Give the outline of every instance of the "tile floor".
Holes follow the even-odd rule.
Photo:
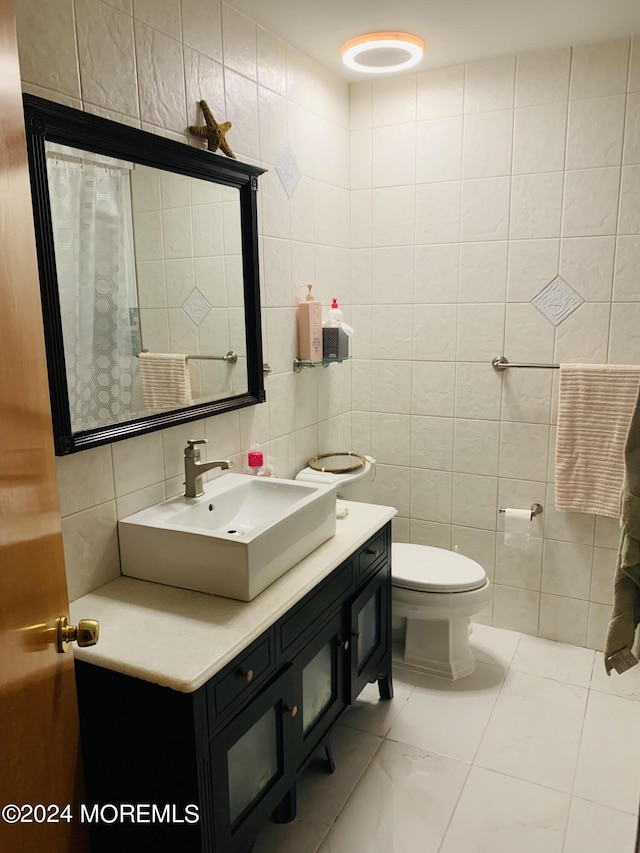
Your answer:
[[[299,783],[297,820],[287,825],[267,824],[260,835],[254,853],[444,853],[633,853],[640,789],[640,666],[622,676],[606,677],[600,652],[476,624],[471,639],[478,663],[473,675],[454,683],[395,668],[395,698],[390,702],[378,702],[376,685],[369,685],[351,710],[346,713],[331,739],[338,770],[331,777],[321,761],[312,764]]]

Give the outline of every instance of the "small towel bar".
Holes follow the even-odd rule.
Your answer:
[[[500,356],[493,359],[491,363],[495,371],[504,371],[510,368],[520,368],[531,369],[535,368],[550,369],[559,369],[560,365],[556,364],[530,363],[510,363],[504,356]]]

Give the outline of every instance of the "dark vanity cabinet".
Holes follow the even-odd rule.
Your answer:
[[[301,704],[300,712],[297,716],[297,734],[296,741],[298,760],[298,769],[321,744],[328,730],[339,717],[347,705],[347,699],[344,688],[348,660],[349,644],[345,630],[343,614],[339,611],[314,636],[295,658],[294,675],[296,682],[296,694]]]
[[[238,712],[237,716],[212,739],[209,745],[211,780],[211,802],[215,840],[212,849],[219,850],[242,850],[250,846],[255,833],[255,827],[265,821],[291,787],[291,781],[295,774],[297,705],[293,669],[288,667],[256,697]]]
[[[390,566],[386,564],[379,568],[350,605],[350,634],[352,638],[352,648],[350,658],[349,701],[353,702],[367,683],[376,678],[390,646],[390,627],[388,623],[388,615],[391,609]],[[380,682],[381,698],[392,698],[384,693],[387,689],[384,680]]]
[[[195,693],[182,693],[85,663],[76,663],[88,802],[94,804],[155,804],[161,811],[168,803],[179,820],[198,811],[198,822],[98,823],[91,826],[92,853],[183,850],[197,853],[242,853],[251,849],[261,825],[272,815],[283,822],[295,816],[295,779],[321,747],[326,747],[332,728],[368,682],[378,680],[381,698],[391,698],[391,607],[390,526],[386,525]]]

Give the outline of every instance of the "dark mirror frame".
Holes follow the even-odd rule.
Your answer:
[[[213,153],[36,97],[24,94],[23,100],[46,348],[55,447],[56,455],[63,455],[263,402],[265,398],[263,370],[258,255],[257,202],[258,176],[266,170]],[[237,188],[240,196],[248,389],[246,393],[80,432],[72,433],[68,399],[64,347],[47,173],[45,145],[47,141],[97,153]]]

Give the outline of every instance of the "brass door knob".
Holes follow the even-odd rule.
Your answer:
[[[254,672],[250,669],[246,671],[240,670],[239,674],[247,683],[251,683],[254,677]]]
[[[349,647],[350,644],[348,640],[345,640],[340,642],[341,647],[346,651],[350,648]]]
[[[81,647],[86,647],[95,645],[98,641],[99,637],[99,622],[89,619],[83,619],[79,620],[77,625],[70,625],[67,616],[61,616],[57,621],[57,649],[59,653],[63,653],[67,651],[69,643],[76,642]]]
[[[362,638],[363,634],[362,630],[357,632],[353,632],[353,636],[358,639],[358,640]]]
[[[295,717],[298,713],[298,709],[297,705],[291,706],[284,705],[284,709],[285,711],[290,714],[291,717]]]

